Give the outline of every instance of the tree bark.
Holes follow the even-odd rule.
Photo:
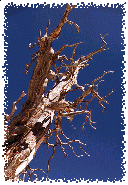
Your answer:
[[[94,80],[90,86],[85,90],[84,86],[79,86],[77,83],[77,78],[79,71],[85,67],[88,63],[92,56],[97,53],[105,50],[106,44],[103,37],[101,37],[103,44],[101,48],[93,52],[86,56],[82,56],[76,61],[74,61],[75,51],[76,47],[81,43],[77,43],[72,45],[65,45],[60,48],[59,51],[55,52],[52,47],[52,42],[59,37],[59,35],[64,24],[66,23],[75,25],[78,33],[79,31],[79,26],[75,23],[66,19],[68,15],[75,7],[75,5],[71,6],[67,3],[66,9],[62,18],[59,24],[48,37],[47,34],[48,27],[50,24],[50,20],[45,30],[45,36],[41,38],[41,33],[39,29],[39,34],[38,43],[33,45],[34,46],[29,45],[31,50],[35,45],[39,45],[39,51],[33,54],[34,57],[29,65],[26,65],[25,73],[27,73],[29,68],[35,59],[37,61],[33,73],[30,83],[28,91],[28,98],[23,107],[20,113],[12,119],[13,116],[16,109],[16,105],[25,95],[24,91],[16,102],[14,102],[10,115],[5,117],[5,123],[11,121],[6,131],[5,152],[6,157],[5,172],[5,179],[14,181],[18,179],[20,175],[33,158],[35,156],[36,152],[43,141],[50,146],[47,139],[51,136],[48,133],[51,124],[55,119],[55,129],[57,142],[59,142],[61,147],[64,153],[62,145],[66,145],[59,139],[58,132],[60,131],[63,136],[66,137],[63,133],[60,125],[62,117],[66,117],[72,119],[74,115],[86,113],[92,127],[91,115],[87,108],[90,101],[96,97],[98,100],[100,105],[105,108],[101,102],[109,103],[104,99],[108,96],[100,97],[97,92],[99,82],[96,86],[94,83],[102,78],[106,74],[113,71],[104,72],[102,76]],[[65,101],[66,94],[70,91],[75,90],[75,89],[71,89],[73,85],[76,85],[76,89],[80,89],[82,92],[81,96],[73,102]],[[67,47],[74,47],[71,59],[67,59],[66,55],[60,56],[61,52]],[[87,102],[84,110],[76,110],[78,105],[83,102],[84,98],[91,93],[93,97]],[[44,96],[45,90],[50,80],[55,80],[55,83],[52,89]],[[69,65],[63,64],[63,59],[69,60],[71,61]],[[60,73],[59,70],[63,67],[67,68],[65,73]],[[61,61],[61,65],[57,68],[55,62],[57,60]],[[52,65],[55,67],[55,71],[50,70]],[[67,143],[70,147],[70,141],[67,138]],[[53,148],[53,152],[55,149],[55,145],[51,145]],[[109,96],[113,90],[107,95]],[[71,142],[79,142],[74,140]]]

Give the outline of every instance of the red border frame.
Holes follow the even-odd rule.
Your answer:
[[[97,7],[98,5],[107,6],[105,5],[112,6],[113,4],[113,8],[117,3],[123,5],[123,11],[125,15],[123,18],[122,23],[123,27],[122,29],[122,33],[121,37],[124,38],[124,50],[121,51],[125,51],[124,59],[125,60],[121,62],[124,63],[124,67],[126,67],[122,70],[123,72],[121,88],[123,89],[123,93],[122,104],[123,106],[121,114],[122,119],[122,123],[120,124],[123,124],[125,129],[124,128],[124,132],[125,130],[124,141],[121,142],[124,143],[125,148],[123,150],[124,155],[122,156],[123,160],[122,167],[124,169],[123,172],[125,172],[125,176],[121,180],[113,182],[108,181],[106,182],[110,184],[115,183],[115,184],[119,183],[123,183],[124,184],[128,182],[127,180],[126,173],[127,168],[126,161],[127,157],[126,154],[127,146],[126,142],[127,138],[127,129],[126,124],[128,117],[126,114],[126,108],[127,102],[126,95],[127,89],[126,84],[127,78],[126,74],[127,66],[126,61],[127,55],[126,48],[127,36],[126,31],[127,17],[128,17],[126,13],[127,9],[127,5],[126,1],[123,0],[119,1],[112,0],[106,1],[103,3],[103,1],[96,1],[94,0],[93,2],[89,1],[84,2],[83,0],[82,3],[86,4],[84,5],[95,4]],[[0,20],[0,26],[1,26],[0,30],[1,50],[1,61],[0,63],[3,67],[6,60],[5,56],[7,50],[7,46],[4,46],[4,28],[4,22],[5,18],[4,11],[5,6],[12,3],[16,5],[16,6],[21,5],[26,6],[29,2],[29,6],[36,5],[37,3],[41,4],[50,4],[51,8],[53,3],[55,7],[57,4],[62,5],[62,3],[66,5],[67,1],[61,1],[61,2],[56,0],[53,2],[50,1],[44,2],[46,1],[38,0],[36,3],[32,0],[26,0],[22,0],[16,1],[18,0],[11,0],[13,1],[6,0],[6,2],[3,0],[1,1],[0,2],[0,15],[1,13]],[[5,66],[5,68],[1,67],[0,70],[1,78],[0,76],[1,92],[0,100],[1,104],[1,113],[4,113],[4,104],[6,105],[4,91],[5,84],[7,84],[8,80],[6,76],[5,77],[6,73],[2,70],[7,70]],[[4,184],[8,183],[4,178],[4,173],[3,171],[5,162],[4,161],[4,157],[3,159],[2,155],[4,155],[3,149],[2,147],[0,148],[1,152],[0,153],[2,154],[0,159],[1,159],[1,180],[2,180]],[[5,134],[4,129],[4,118],[2,114],[0,114],[1,118],[1,136],[0,143],[1,141],[1,146],[3,145],[4,141],[4,139],[3,135]],[[92,182],[88,180],[84,181],[85,180],[80,179],[80,181],[78,180],[71,182],[68,179],[68,183],[73,184],[77,183],[75,182],[82,183],[92,183],[94,184],[99,183],[101,184],[105,182],[101,181],[98,181],[98,178],[97,180]],[[74,1],[68,1],[68,3],[77,4],[81,5],[82,4],[77,1],[72,0]],[[52,183],[66,183],[62,181],[64,180],[59,179],[59,181],[55,182],[55,180],[52,180]],[[48,184],[49,184],[51,180],[47,181],[43,181],[43,183]],[[18,183],[19,182],[12,182],[14,183]],[[19,183],[24,183],[25,182],[21,182]],[[28,183],[32,183],[34,182],[30,182]],[[40,182],[35,182],[38,183]]]

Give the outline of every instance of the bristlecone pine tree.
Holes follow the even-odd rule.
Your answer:
[[[25,173],[25,170],[31,170],[29,166],[30,161],[34,158],[35,154],[42,142],[49,146],[53,148],[53,152],[52,156],[48,159],[47,174],[47,178],[49,171],[49,164],[55,153],[55,147],[59,145],[61,148],[65,156],[67,155],[65,151],[64,145],[68,145],[72,150],[74,154],[78,157],[71,145],[73,142],[77,142],[82,151],[87,154],[82,147],[83,143],[79,140],[71,140],[65,136],[61,127],[61,122],[63,117],[67,117],[67,121],[71,121],[75,115],[85,113],[86,115],[86,121],[89,121],[91,126],[95,129],[91,120],[91,111],[87,110],[89,103],[95,98],[97,98],[100,105],[104,110],[105,108],[102,102],[108,103],[106,99],[113,91],[113,90],[107,95],[103,97],[100,96],[98,92],[98,85],[102,81],[103,76],[108,73],[112,73],[114,71],[103,72],[102,76],[101,76],[96,79],[94,79],[90,85],[86,84],[83,86],[77,85],[77,77],[80,70],[87,66],[93,55],[102,51],[106,50],[106,43],[104,39],[105,36],[100,35],[103,46],[99,49],[91,53],[86,56],[82,56],[75,61],[74,62],[75,51],[77,47],[80,43],[75,43],[72,45],[64,45],[55,53],[52,47],[52,42],[59,37],[61,30],[65,23],[67,23],[75,26],[79,33],[79,26],[75,23],[67,19],[68,14],[77,6],[67,4],[66,9],[62,18],[58,26],[52,32],[48,37],[47,35],[48,27],[50,24],[50,19],[46,28],[44,37],[41,37],[41,31],[39,30],[38,42],[29,46],[31,50],[35,45],[39,45],[39,51],[33,54],[31,63],[28,65],[26,67],[25,73],[27,73],[29,68],[32,64],[35,59],[36,61],[36,65],[33,72],[28,90],[28,98],[23,106],[21,111],[18,115],[13,118],[14,113],[16,109],[16,105],[25,95],[24,90],[18,100],[13,103],[12,109],[10,115],[5,115],[5,124],[10,121],[10,123],[6,130],[5,151],[5,158],[6,158],[4,170],[5,170],[5,180],[9,180],[13,181],[20,180],[20,174]],[[68,92],[78,90],[76,89],[81,89],[81,97],[76,98],[74,102],[66,101],[65,98]],[[60,56],[61,52],[68,47],[73,47],[72,57],[69,59],[64,55]],[[55,81],[54,86],[48,92],[45,96],[44,94],[47,86],[50,80]],[[56,144],[49,144],[49,138],[55,133],[56,140]],[[60,133],[64,138],[68,141],[65,144],[60,138]],[[89,94],[93,94],[92,95],[91,99],[84,101],[84,100]],[[85,109],[78,108],[81,103],[85,104]],[[61,65],[58,68],[55,64],[58,59]],[[55,126],[55,128],[51,130],[49,126],[53,123]],[[64,72],[60,72],[61,68],[66,70]],[[63,62],[68,60],[68,65]],[[71,89],[75,84],[76,88]],[[54,66],[54,71],[50,68]],[[82,128],[83,128],[85,123],[83,123]]]

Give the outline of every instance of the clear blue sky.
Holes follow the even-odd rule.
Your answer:
[[[56,52],[63,44],[71,44],[82,41],[85,42],[77,47],[75,59],[77,59],[82,55],[86,55],[98,49],[103,45],[100,39],[100,34],[105,35],[107,32],[108,36],[105,39],[107,43],[108,50],[95,55],[89,66],[79,72],[78,84],[83,85],[89,83],[96,78],[102,75],[104,71],[112,70],[116,72],[109,74],[104,77],[105,81],[100,84],[99,89],[99,93],[102,97],[106,95],[113,89],[116,91],[107,98],[109,105],[105,105],[106,109],[103,114],[101,107],[96,99],[89,105],[88,110],[92,110],[92,120],[98,123],[94,125],[97,129],[96,131],[87,122],[83,132],[82,131],[82,125],[85,120],[85,115],[76,116],[72,122],[76,129],[74,130],[72,126],[64,119],[62,122],[62,127],[66,136],[72,139],[79,139],[87,145],[83,148],[91,155],[89,157],[85,155],[81,158],[77,158],[69,147],[66,147],[66,152],[69,156],[65,157],[62,151],[58,146],[56,149],[56,154],[50,163],[49,179],[61,179],[65,178],[66,180],[83,178],[92,180],[92,181],[96,179],[105,181],[109,180],[112,181],[116,180],[119,181],[123,176],[123,171],[121,167],[123,153],[121,147],[123,147],[122,141],[124,132],[120,131],[124,129],[123,120],[121,117],[122,105],[122,91],[121,86],[123,73],[121,68],[124,54],[121,50],[124,49],[122,44],[124,40],[121,38],[123,13],[122,4],[116,8],[106,7],[99,6],[101,7],[88,6],[75,9],[69,14],[68,19],[73,21],[80,26],[80,32],[76,34],[76,28],[73,26],[65,24],[59,37],[59,39],[53,42],[53,48]],[[8,68],[7,74],[9,83],[6,95],[8,102],[8,108],[5,113],[10,113],[13,102],[20,96],[22,91],[27,92],[32,73],[34,68],[34,64],[29,70],[28,75],[24,75],[25,65],[30,63],[31,59],[31,54],[39,50],[37,46],[31,50],[28,47],[29,43],[33,43],[37,42],[38,32],[39,27],[42,31],[42,37],[44,34],[48,19],[50,19],[51,23],[49,27],[48,34],[57,26],[63,15],[66,6],[55,8],[51,8],[48,6],[40,5],[38,8],[18,7],[11,6],[6,6],[7,29],[5,32],[7,36],[5,40],[8,44],[7,58]],[[47,162],[52,153],[52,149],[47,150],[47,147],[41,145],[37,153],[37,159],[29,164],[33,168],[41,168],[46,172],[47,170]],[[66,99],[72,101],[81,94],[81,91],[76,91],[76,93],[70,93]],[[73,144],[75,150],[78,155],[84,154],[82,150],[79,149],[77,143]],[[63,53],[70,57],[72,49],[68,47]],[[41,175],[46,177],[46,173],[38,172],[39,179],[41,179]],[[21,109],[21,105],[17,105],[18,111],[17,109],[16,115]],[[23,103],[27,99],[27,95],[22,101]]]

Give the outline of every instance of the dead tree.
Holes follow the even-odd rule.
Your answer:
[[[33,72],[28,90],[28,99],[23,105],[21,112],[13,118],[14,113],[16,109],[16,104],[26,95],[23,91],[18,100],[13,103],[12,110],[10,114],[5,116],[5,124],[9,121],[11,121],[6,131],[5,152],[6,159],[5,170],[5,180],[11,180],[13,181],[18,180],[19,176],[23,173],[25,169],[29,169],[28,165],[35,155],[38,149],[42,142],[53,148],[53,155],[49,158],[48,162],[47,171],[47,178],[48,176],[49,168],[49,164],[55,153],[55,147],[60,146],[65,156],[67,155],[64,146],[67,145],[71,148],[74,154],[79,157],[75,152],[71,144],[74,142],[78,143],[81,150],[88,155],[82,147],[83,143],[79,140],[71,140],[67,138],[63,131],[61,127],[61,122],[63,117],[67,117],[67,121],[71,121],[75,115],[86,113],[86,118],[85,122],[89,121],[91,126],[95,129],[91,120],[91,111],[87,110],[90,102],[95,98],[97,98],[100,105],[104,110],[105,108],[102,102],[108,103],[106,99],[113,91],[113,90],[107,95],[103,97],[100,96],[98,92],[98,85],[102,81],[103,76],[108,73],[112,73],[113,71],[104,72],[101,76],[93,80],[91,84],[86,84],[83,86],[78,85],[77,81],[77,77],[80,70],[87,66],[93,55],[102,51],[106,50],[106,43],[104,39],[106,35],[102,37],[101,35],[100,35],[103,46],[97,50],[91,53],[86,56],[82,56],[75,61],[74,59],[76,47],[82,43],[76,43],[72,45],[64,45],[55,53],[52,47],[52,42],[59,37],[61,30],[65,23],[71,24],[75,26],[79,33],[79,26],[75,23],[67,19],[68,14],[75,8],[75,5],[71,6],[67,3],[66,9],[62,18],[58,26],[53,31],[49,36],[47,35],[48,27],[50,24],[50,19],[46,28],[44,37],[41,37],[41,29],[39,32],[38,42],[33,45],[29,44],[30,49],[39,44],[39,51],[33,54],[31,63],[28,65],[26,67],[25,73],[27,73],[32,64],[36,59],[36,65]],[[77,90],[77,89],[81,90],[81,97],[76,98],[74,102],[66,101],[65,98],[68,92]],[[74,47],[72,57],[68,59],[65,55],[60,55],[63,50],[68,47]],[[54,85],[48,92],[45,96],[44,94],[47,86],[50,80],[56,81]],[[55,133],[56,140],[56,144],[49,144],[49,138]],[[89,94],[92,94],[91,100],[85,101],[84,100]],[[68,141],[65,143],[60,139],[59,135],[63,135],[64,138]],[[55,128],[51,130],[50,126],[54,120]],[[85,108],[83,109],[77,107],[82,104],[85,104]],[[61,65],[57,67],[56,62],[58,59]],[[59,71],[63,68],[65,70],[63,73]],[[54,71],[50,68],[54,66]],[[75,84],[76,88],[72,89]],[[67,60],[69,64],[65,64]],[[85,123],[83,123],[82,128],[83,128]]]

